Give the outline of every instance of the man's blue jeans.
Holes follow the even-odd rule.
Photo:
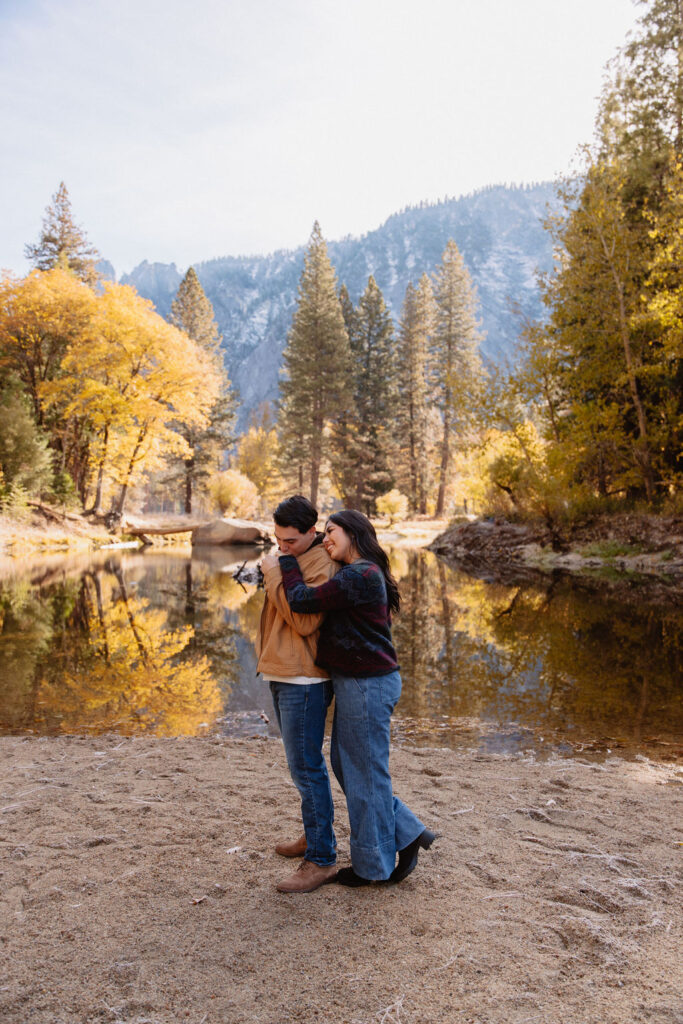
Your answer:
[[[401,692],[401,675],[396,671],[386,675],[361,678],[333,676],[335,704],[331,745],[331,760],[333,771],[346,797],[351,833],[351,858],[354,871],[363,878],[377,880],[387,879],[396,865],[396,853],[414,841],[424,830],[425,826],[407,806],[393,794],[389,770],[390,718]]]
[[[291,776],[300,794],[302,817],[307,843],[305,859],[322,866],[336,864],[336,840],[333,828],[334,810],[327,767],[322,751],[326,717],[333,694],[331,682],[304,684],[293,684],[271,681],[270,685],[276,716],[282,737]]]

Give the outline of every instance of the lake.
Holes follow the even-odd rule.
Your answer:
[[[565,577],[548,579],[543,585],[513,587],[484,582],[455,570],[426,550],[396,549],[390,553],[404,602],[393,626],[403,681],[403,694],[394,717],[394,740],[401,743],[475,747],[483,752],[560,752],[600,757],[609,753],[676,759],[683,756],[683,688],[681,668],[682,610],[661,604],[617,600],[608,593],[584,588]],[[65,557],[29,565],[16,562],[0,580],[0,733],[49,735],[117,732],[123,735],[277,735],[267,684],[256,673],[255,645],[263,598],[262,590],[232,578],[239,564],[257,562],[261,552],[256,548],[186,549],[139,552],[109,551],[84,559]]]

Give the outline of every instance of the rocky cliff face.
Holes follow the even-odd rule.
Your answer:
[[[514,359],[520,324],[511,307],[515,303],[525,316],[538,317],[541,312],[536,273],[550,268],[552,257],[550,240],[542,225],[548,207],[556,204],[554,187],[549,183],[516,188],[492,187],[469,196],[405,210],[390,217],[381,227],[363,236],[329,243],[329,252],[340,284],[345,283],[355,304],[373,274],[394,317],[398,321],[407,283],[416,284],[423,272],[433,273],[450,238],[456,239],[478,291],[483,340],[482,353],[491,360]],[[294,251],[282,251],[260,257],[226,257],[194,265],[213,307],[223,340],[228,370],[241,395],[240,428],[246,424],[250,411],[263,401],[277,398],[280,361],[297,299],[297,287],[303,264],[304,246]],[[168,316],[181,276],[175,266],[144,262],[122,279],[154,302],[161,315]]]

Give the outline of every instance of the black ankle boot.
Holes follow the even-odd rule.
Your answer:
[[[340,884],[350,887],[357,887],[371,885],[372,881],[364,878],[356,874],[352,867],[340,868],[334,880]]]
[[[419,851],[421,848],[425,850],[429,849],[434,841],[438,836],[426,828],[415,840],[398,853],[398,862],[389,879],[391,883],[398,883],[408,876],[415,868],[417,864]]]

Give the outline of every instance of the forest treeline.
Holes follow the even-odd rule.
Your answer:
[[[594,139],[580,151],[579,164],[559,187],[562,209],[546,223],[555,243],[555,268],[540,281],[546,316],[539,322],[520,322],[521,346],[514,367],[485,366],[478,353],[477,297],[458,246],[450,241],[437,268],[418,268],[395,324],[373,276],[355,306],[342,282],[338,282],[318,223],[311,234],[284,356],[279,402],[256,411],[245,434],[234,437],[235,394],[225,373],[213,310],[192,267],[182,281],[168,323],[131,288],[102,281],[95,272],[97,255],[73,220],[66,187],[62,184],[48,209],[39,241],[25,250],[34,270],[22,279],[5,277],[0,287],[0,499],[10,513],[35,494],[120,518],[132,494],[137,507],[192,509],[211,506],[232,514],[263,512],[286,491],[301,490],[326,509],[336,501],[372,514],[441,516],[460,509],[543,518],[551,524],[592,511],[629,507],[672,510],[680,492],[683,376],[683,17],[679,0],[642,0],[636,29],[610,66],[600,101]]]

